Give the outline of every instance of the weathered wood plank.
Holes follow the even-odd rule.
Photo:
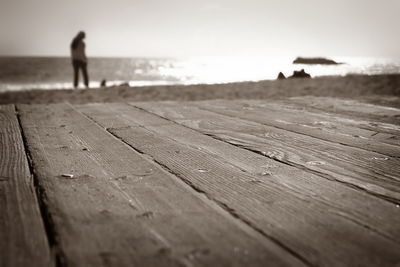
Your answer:
[[[215,133],[215,130],[220,128],[229,130],[233,132],[233,137],[238,132],[245,134],[239,138],[237,134],[232,140],[237,138],[250,148],[273,157],[308,168],[332,175],[334,178],[360,186],[365,189],[377,194],[382,194],[395,199],[399,199],[398,192],[399,192],[400,164],[399,159],[392,158],[379,154],[328,142],[307,136],[295,134],[289,131],[278,129],[264,125],[257,124],[252,124],[248,121],[221,116],[203,111],[192,109],[193,117],[197,118],[201,112],[209,121],[188,121],[184,123],[193,125],[197,124],[204,129],[210,129],[210,133]],[[222,111],[216,107],[215,103],[207,104],[207,102],[199,103],[188,103],[188,106],[200,105],[208,110],[222,113],[227,111]],[[189,118],[191,112],[185,111],[185,115]],[[250,116],[253,120],[257,120],[257,116]],[[380,189],[386,189],[391,190],[386,192]],[[348,177],[358,179],[356,180],[348,179]],[[362,183],[357,183],[359,179]],[[274,149],[271,150],[271,144]],[[263,120],[262,116],[259,120]]]
[[[167,103],[159,103],[155,105],[150,103],[136,104],[161,116],[166,117],[186,126],[218,138],[235,145],[244,147],[274,159],[318,173],[329,179],[334,179],[362,189],[374,194],[388,199],[396,203],[400,203],[399,170],[400,166],[399,159],[387,157],[376,153],[332,143],[269,126],[236,118],[229,117],[205,110],[201,110],[194,107],[199,103],[193,102],[175,104]]]
[[[20,106],[22,124],[33,159],[34,166],[40,185],[45,193],[48,212],[53,222],[58,239],[57,245],[62,254],[64,262],[69,266],[249,266],[264,266],[266,263],[279,266],[304,266],[297,258],[244,223],[234,218],[202,194],[197,192],[173,175],[165,171],[151,160],[147,159],[66,104],[42,106]],[[73,179],[63,177],[67,172],[74,175]]]
[[[372,118],[378,121],[384,121],[389,123],[398,124],[400,123],[400,109],[393,107],[382,106],[373,104],[365,103],[360,102],[356,100],[344,99],[328,97],[316,97],[308,96],[306,97],[294,97],[290,98],[290,101],[300,103],[304,105],[311,106],[314,108],[324,110],[330,110],[334,112],[352,116],[359,117]]]
[[[212,199],[224,206],[234,214],[271,238],[280,242],[313,266],[371,266],[378,264],[391,266],[400,259],[398,254],[400,230],[398,226],[400,219],[395,205],[335,182],[326,180],[300,170],[219,141],[186,128],[181,127],[167,120],[163,122],[156,116],[151,117],[144,111],[133,108],[129,109],[121,104],[94,104],[78,107],[81,111],[133,147],[149,155],[185,180],[194,187],[204,192]],[[158,110],[164,110],[161,103],[139,105],[143,107],[151,106]],[[270,174],[260,173],[256,174],[259,170],[270,171]],[[371,214],[371,211],[379,211],[379,216]],[[115,114],[115,121],[110,120],[111,114]],[[111,128],[112,123],[120,126]],[[121,112],[125,115],[117,117]],[[334,240],[341,242],[330,242]]]
[[[6,106],[0,106],[0,211],[0,266],[9,267],[35,266],[38,267],[53,266],[53,262],[50,255],[50,250],[37,199],[26,156],[19,126],[14,106],[8,105]]]
[[[384,143],[372,138],[376,132],[358,128],[346,126],[326,116],[322,116],[318,114],[305,111],[294,110],[275,103],[269,103],[265,101],[253,101],[244,100],[240,101],[233,101],[229,102],[223,101],[212,101],[200,102],[208,107],[209,110],[216,111],[221,114],[244,119],[272,126],[294,132],[307,135],[328,141],[356,147],[394,157],[400,157],[400,147],[397,145],[392,145],[388,143]]]
[[[327,126],[334,128],[337,131],[354,136],[358,136],[360,138],[365,138],[379,142],[387,143],[393,145],[400,146],[400,127],[397,125],[386,123],[379,121],[372,121],[352,116],[329,112],[314,108],[287,99],[268,103],[264,102],[262,105],[272,106],[287,109],[291,111],[302,113],[306,116],[316,116],[315,119],[327,123]]]
[[[323,133],[316,130],[310,126],[316,122],[311,120],[306,117],[312,114],[309,113],[294,115],[294,112],[284,112],[284,106],[277,105],[282,109],[279,117],[279,108],[275,108],[275,112],[270,110],[263,112],[265,106],[270,106],[267,104],[258,104],[263,107],[259,109],[256,107],[244,104],[244,109],[240,101],[230,102],[229,103],[222,101],[203,101],[201,102],[196,102],[195,106],[221,114],[241,118],[246,120],[269,125],[286,130],[316,137],[320,139],[344,144],[348,146],[358,147],[367,150],[378,150],[377,153],[387,155],[394,157],[399,157],[399,152],[400,150],[398,145],[394,146],[371,140],[367,141],[365,136],[363,141],[358,138],[354,138],[350,136],[352,130],[347,128],[345,131],[350,131],[336,137],[334,134],[328,134],[328,129],[325,128]],[[337,123],[332,128],[340,127]],[[396,125],[392,125],[393,127],[397,127]]]
[[[308,97],[293,97],[276,102],[282,103],[286,105],[298,107],[313,112],[323,112],[330,116],[332,115],[336,115],[338,119],[343,123],[356,126],[365,129],[369,129],[380,133],[381,132],[391,134],[395,136],[400,135],[400,109],[391,107],[387,107],[363,103],[353,100],[345,100],[334,98],[306,96]]]

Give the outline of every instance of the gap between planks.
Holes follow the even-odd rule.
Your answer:
[[[33,179],[34,192],[38,201],[41,216],[44,226],[50,249],[52,253],[53,261],[56,267],[61,267],[65,266],[65,256],[63,252],[60,248],[59,241],[60,238],[55,230],[55,226],[47,206],[48,201],[45,189],[41,186],[37,176],[32,158],[31,152],[27,142],[23,127],[22,126],[18,106],[16,106],[17,117],[25,150],[29,168]]]
[[[42,267],[54,266],[50,241],[48,236],[39,204],[40,202],[32,177],[33,173],[30,167],[28,152],[24,143],[22,130],[20,126],[19,119],[14,105],[0,105],[0,197],[0,208],[2,209],[0,217],[0,234],[2,237],[0,240],[0,247],[3,254],[0,258],[0,265],[12,267],[27,266],[33,266]]]

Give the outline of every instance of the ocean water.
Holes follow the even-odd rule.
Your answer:
[[[336,61],[345,63],[340,65],[306,65],[292,64],[294,58],[282,57],[254,57],[250,58],[238,57],[209,57],[205,58],[179,59],[145,58],[90,58],[88,68],[91,88],[98,88],[102,79],[106,79],[109,86],[127,83],[131,86],[181,84],[193,84],[204,83],[208,84],[275,79],[280,71],[287,76],[291,75],[293,71],[303,69],[314,77],[331,75],[340,76],[351,74],[364,74],[368,75],[400,73],[400,59],[374,58],[330,58]],[[39,89],[59,89],[72,88],[73,69],[69,58],[57,57],[0,57],[0,91]]]

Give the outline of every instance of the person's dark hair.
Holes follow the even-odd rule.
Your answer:
[[[78,46],[79,41],[81,41],[85,36],[85,32],[82,31],[81,30],[73,40],[71,44],[71,47],[74,51]]]

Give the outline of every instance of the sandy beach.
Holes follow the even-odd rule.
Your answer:
[[[293,96],[302,96],[311,95],[355,99],[366,102],[396,107],[400,107],[400,74],[378,75],[373,76],[357,75],[351,75],[343,77],[321,77],[310,79],[267,80],[256,82],[247,82],[207,85],[203,84],[192,85],[151,86],[137,87],[121,86],[91,89],[59,90],[33,90],[13,92],[5,92],[0,94],[0,104],[20,103],[33,104],[38,104],[68,102],[75,104],[81,104],[95,102],[116,102],[139,101],[184,100],[229,99],[274,99]]]

